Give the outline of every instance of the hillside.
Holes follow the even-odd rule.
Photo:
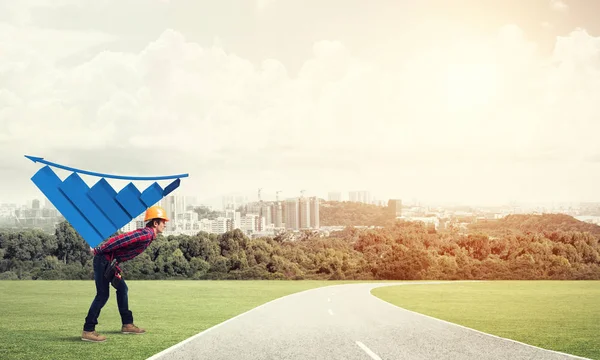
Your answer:
[[[388,208],[374,205],[351,202],[326,201],[321,203],[319,211],[320,213],[320,226],[384,226],[393,223],[394,217],[388,210]]]
[[[567,232],[571,231],[584,233],[588,232],[596,235],[600,235],[600,226],[580,221],[569,215],[563,214],[544,214],[540,215],[526,214],[509,215],[496,221],[490,222],[484,222],[472,224],[469,228],[473,231],[481,231],[490,234],[500,232],[513,231],[537,233],[546,233],[558,231]]]

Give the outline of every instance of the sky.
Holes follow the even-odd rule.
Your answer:
[[[480,205],[519,202],[561,202],[600,201],[600,141],[600,25],[592,15],[600,12],[600,2],[593,0],[502,0],[355,1],[227,0],[218,1],[176,0],[112,0],[100,1],[50,0],[0,0],[0,202],[20,202],[44,197],[30,179],[41,166],[26,159],[24,155],[39,156],[56,163],[102,173],[146,176],[188,173],[175,193],[217,203],[222,195],[240,192],[255,200],[258,187],[268,198],[281,189],[283,198],[305,194],[326,197],[329,191],[368,190],[378,199],[399,199]],[[118,190],[126,185],[125,181],[110,182]],[[90,186],[99,179],[83,176]],[[63,179],[70,173],[55,170]],[[150,183],[138,183],[141,190]]]

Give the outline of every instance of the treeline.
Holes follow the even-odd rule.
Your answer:
[[[200,219],[206,218],[207,219],[212,220],[216,219],[221,215],[219,211],[215,211],[211,210],[206,206],[200,206],[194,207],[193,210],[198,214]]]
[[[564,214],[544,214],[535,216],[524,214],[509,215],[497,220],[477,222],[470,226],[471,230],[485,232],[491,234],[503,233],[508,231],[535,232],[567,231],[584,232],[589,232],[596,235],[600,235],[600,226],[585,222],[580,221],[571,216]]]
[[[481,231],[482,225],[469,235],[456,232],[437,232],[422,223],[397,221],[381,229],[358,229],[349,227],[328,237],[321,237],[310,234],[298,241],[286,241],[286,237],[249,239],[239,229],[220,235],[201,232],[194,236],[161,236],[152,243],[146,251],[132,261],[122,264],[126,279],[385,279],[393,280],[414,279],[600,279],[600,264],[599,227],[579,222],[586,231],[577,231],[570,225],[578,223],[559,215],[538,216],[525,215],[486,225],[492,227],[497,235],[491,236]],[[88,246],[67,222],[62,222],[53,235],[34,230],[0,230],[0,279],[93,279],[92,260]],[[556,224],[568,224],[568,230],[557,229]],[[538,229],[540,224],[546,224],[550,230]]]
[[[355,202],[347,202],[328,201],[322,202],[319,210],[320,216],[320,226],[386,226],[392,224],[395,218],[395,213],[390,212],[388,207],[383,207],[375,205]]]

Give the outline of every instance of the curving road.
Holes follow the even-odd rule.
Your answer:
[[[153,356],[150,360],[201,359],[234,359],[247,360],[270,359],[329,359],[358,360],[411,359],[493,359],[530,360],[579,359],[583,358],[542,349],[494,336],[402,309],[371,295],[370,291],[375,287],[420,284],[448,284],[438,286],[452,286],[449,282],[373,283],[337,285],[303,291],[274,300],[215,326]]]

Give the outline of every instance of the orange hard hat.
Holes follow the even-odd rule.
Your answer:
[[[149,208],[148,208],[145,214],[145,218],[144,221],[146,221],[154,219],[162,219],[166,221],[169,221],[168,216],[167,218],[166,212],[162,207],[158,206],[153,206]]]

